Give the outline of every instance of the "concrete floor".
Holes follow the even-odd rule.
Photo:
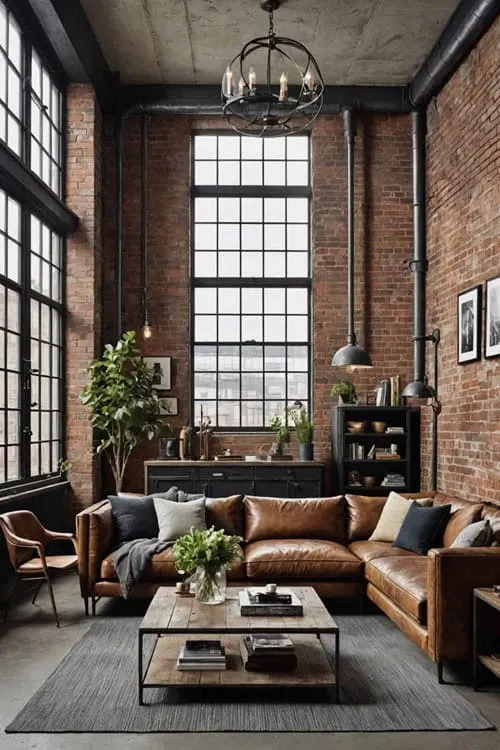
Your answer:
[[[90,627],[92,620],[84,616],[76,576],[61,577],[56,583],[56,598],[62,626],[59,630],[55,627],[46,587],[42,589],[35,607],[28,597],[12,609],[6,622],[0,629],[0,750],[96,750],[144,750],[220,750],[221,745],[230,745],[232,750],[302,750],[305,744],[316,750],[353,750],[359,748],[375,750],[494,750],[500,748],[500,737],[498,731],[468,732],[437,732],[308,734],[292,733],[239,734],[223,735],[219,733],[207,734],[86,734],[29,734],[7,735],[3,733],[5,727],[55,668],[79,637]],[[461,692],[494,724],[500,727],[500,694],[499,689],[475,693],[468,687],[460,687]],[[107,607],[101,604],[101,613]]]

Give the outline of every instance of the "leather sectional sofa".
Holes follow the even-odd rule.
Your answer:
[[[438,677],[441,682],[443,661],[469,659],[472,646],[472,588],[500,583],[500,547],[470,548],[452,548],[448,546],[430,550],[426,556],[420,556],[386,542],[369,541],[387,498],[350,495],[328,498],[285,499],[236,496],[207,499],[207,524],[243,536],[244,560],[236,563],[228,572],[229,584],[256,584],[272,581],[282,585],[312,585],[322,597],[368,597],[438,665]],[[113,564],[114,534],[110,501],[104,500],[79,513],[76,520],[79,555],[79,571],[81,591],[87,612],[90,599],[94,615],[98,598],[120,596],[121,592]],[[405,494],[409,498],[432,498],[433,505],[452,504],[452,513],[444,534],[443,545],[449,545],[462,527],[481,518],[488,518],[496,528],[500,525],[500,506],[474,503],[440,493]],[[135,585],[131,593],[134,597],[151,597],[160,585],[173,584],[179,577],[175,568],[171,548],[154,556],[147,579]]]

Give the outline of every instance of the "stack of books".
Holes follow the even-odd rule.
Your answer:
[[[376,449],[374,455],[375,460],[396,460],[400,459],[400,453],[392,453],[391,451],[384,449]]]
[[[381,486],[392,487],[401,487],[405,485],[405,480],[404,476],[398,473],[390,473],[386,475],[381,483]]]
[[[267,592],[264,588],[253,588],[249,589],[244,589],[239,592],[240,615],[245,616],[303,616],[303,608],[300,600],[291,590],[281,589],[271,593]]]
[[[187,640],[180,650],[179,653],[176,666],[179,671],[218,671],[226,669],[226,659],[225,650],[220,640]]]
[[[386,434],[404,434],[404,427],[400,426],[390,426],[386,428]]]
[[[240,650],[244,666],[247,671],[272,672],[282,672],[291,671],[297,667],[297,658],[293,643],[286,634],[265,634],[245,635],[240,642]]]

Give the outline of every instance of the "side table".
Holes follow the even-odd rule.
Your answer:
[[[473,678],[474,691],[479,689],[479,672],[482,665],[500,679],[500,595],[493,592],[493,588],[475,588],[473,592]],[[499,659],[492,657],[493,653],[499,654]]]

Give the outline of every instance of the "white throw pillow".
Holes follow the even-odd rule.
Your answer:
[[[391,491],[385,503],[381,514],[377,524],[372,534],[369,538],[370,541],[394,542],[397,536],[408,511],[413,500],[409,500],[395,492]]]
[[[192,528],[202,530],[206,529],[205,512],[205,505],[206,499],[203,497],[187,502],[177,502],[154,496],[153,500],[158,522],[159,531],[158,538],[161,541],[174,541],[185,534],[189,532]]]

